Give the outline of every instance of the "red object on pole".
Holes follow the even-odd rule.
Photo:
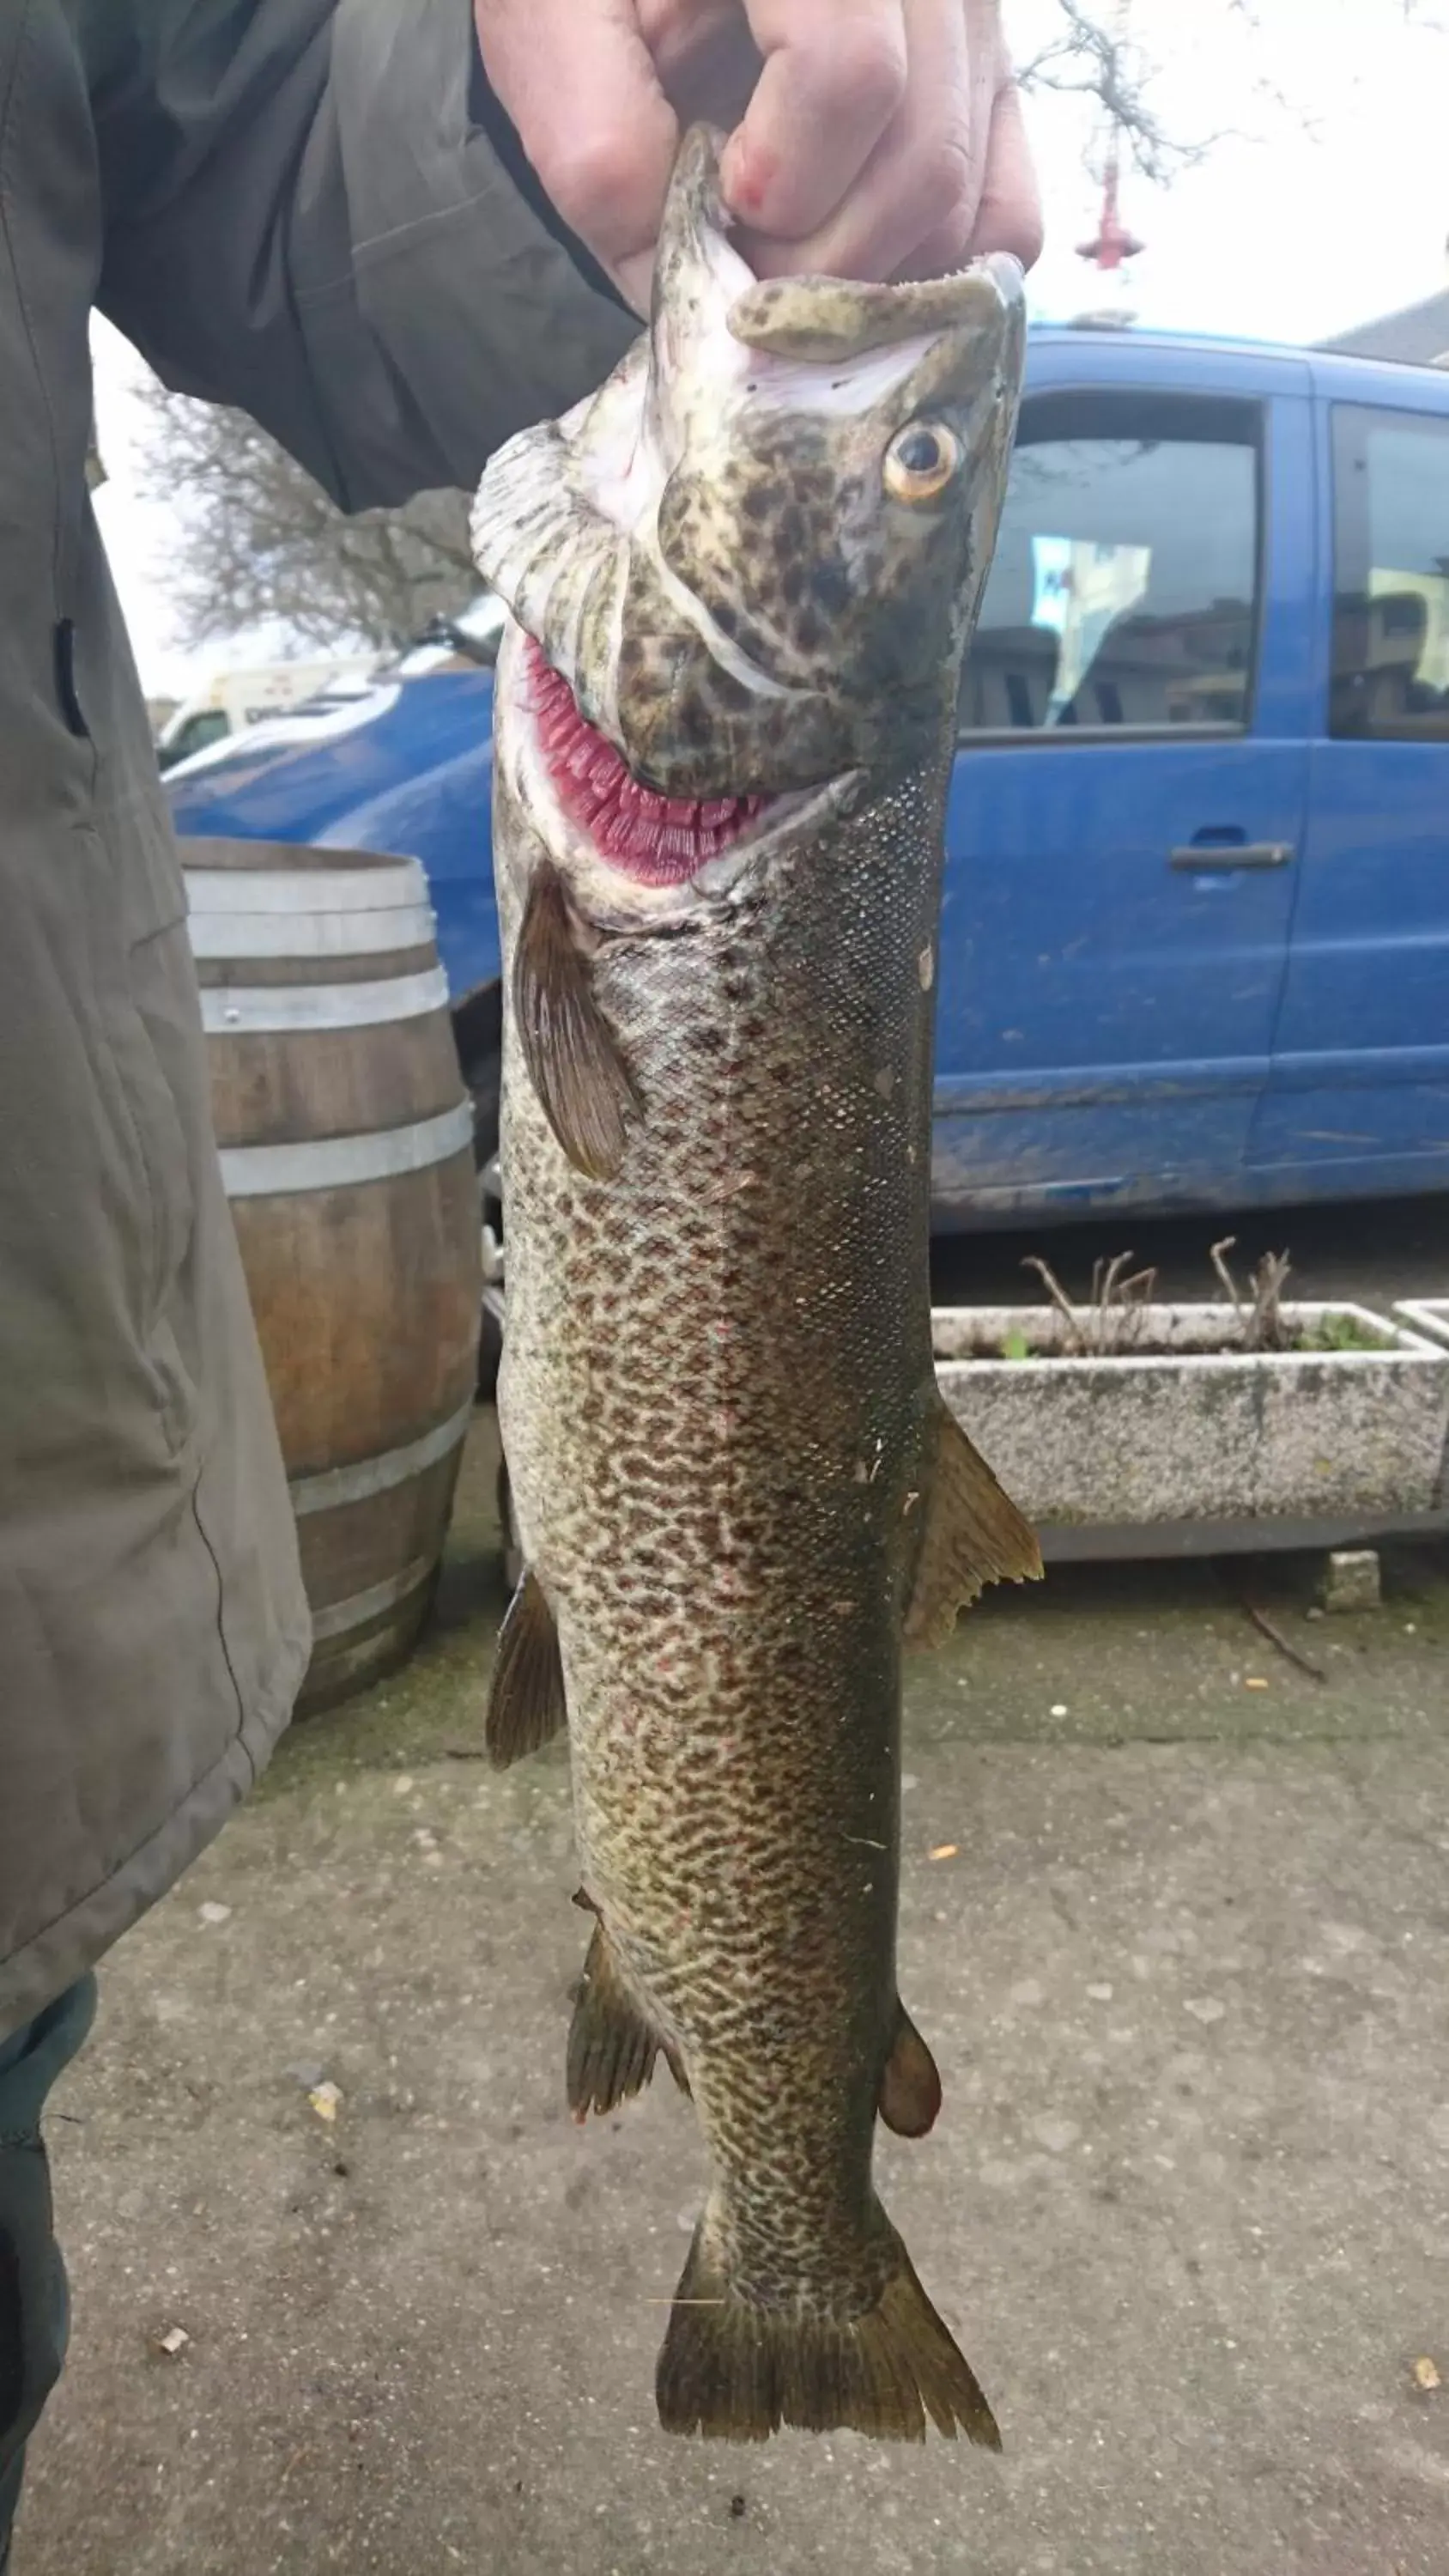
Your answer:
[[[1128,231],[1122,222],[1118,207],[1119,173],[1118,147],[1115,135],[1109,147],[1104,177],[1103,203],[1098,233],[1094,239],[1078,246],[1078,255],[1106,275],[1120,270],[1125,261],[1139,254],[1145,246],[1140,239]]]

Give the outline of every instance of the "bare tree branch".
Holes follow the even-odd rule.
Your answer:
[[[1131,13],[1109,0],[1053,0],[1059,27],[1044,45],[1017,65],[1017,79],[1024,90],[1049,91],[1097,102],[1104,129],[1116,134],[1125,157],[1150,182],[1159,184],[1205,158],[1215,145],[1243,129],[1231,127],[1194,135],[1177,132],[1165,120],[1157,98],[1164,68],[1131,33]],[[1399,16],[1436,32],[1445,31],[1444,13],[1424,0],[1395,0]],[[1234,19],[1253,30],[1261,25],[1268,0],[1218,0],[1224,21]],[[1248,85],[1259,100],[1281,110],[1292,104],[1274,82],[1261,77]],[[1382,10],[1385,0],[1361,0],[1366,10]]]
[[[1128,33],[1128,23],[1120,10],[1092,9],[1079,0],[1055,0],[1061,28],[1048,43],[1017,66],[1017,78],[1024,91],[1043,90],[1095,100],[1106,125],[1119,137],[1129,159],[1150,181],[1162,182],[1175,170],[1204,158],[1216,136],[1188,138],[1169,133],[1153,103],[1152,92],[1161,68]]]
[[[469,550],[467,498],[450,490],[422,494],[399,510],[367,512],[351,518],[339,511],[309,474],[245,416],[178,395],[154,382],[143,394],[152,426],[143,478],[150,497],[177,504],[176,547],[166,584],[181,640],[192,647],[245,626],[279,620],[308,641],[332,647],[350,643],[386,650],[404,644],[438,615],[455,613],[479,587]]]

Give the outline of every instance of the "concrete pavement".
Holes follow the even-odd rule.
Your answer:
[[[881,2144],[882,2195],[998,2408],[1005,2461],[937,2442],[917,2453],[794,2436],[746,2453],[665,2441],[652,2415],[652,2362],[705,2170],[689,2109],[665,2083],[606,2123],[575,2130],[560,2097],[568,1989],[583,1957],[561,1753],[495,1779],[477,1759],[482,1684],[498,1609],[484,1437],[478,1438],[438,1628],[409,1672],[356,1708],[298,1731],[248,1812],[107,1967],[101,2026],[59,2101],[52,2142],[76,2307],[72,2368],[36,2448],[15,2576],[446,2576],[648,2576],[841,2576],[1446,2576],[1449,2520],[1449,1563],[1405,1558],[1382,1613],[1309,1623],[1288,1568],[1274,1571],[1273,1618],[1329,1675],[1318,1685],[1274,1651],[1208,1569],[1062,1572],[1042,1594],[992,1599],[911,1682],[901,1988],[942,2064],[947,2104],[929,2141]]]

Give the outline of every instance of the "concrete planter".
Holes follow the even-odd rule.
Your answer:
[[[1449,1354],[1449,1297],[1398,1301],[1392,1311],[1401,1324]],[[1449,1509],[1449,1434],[1441,1460],[1437,1500],[1441,1511]]]
[[[1449,1297],[1397,1301],[1392,1312],[1410,1331],[1434,1342],[1449,1347]]]
[[[1195,1525],[1390,1523],[1435,1509],[1449,1426],[1449,1332],[1441,1345],[1355,1306],[1284,1305],[1284,1319],[1308,1333],[1330,1315],[1350,1316],[1377,1348],[1259,1354],[1228,1349],[1236,1320],[1227,1305],[1162,1306],[1151,1311],[1152,1355],[1069,1356],[1065,1319],[1054,1309],[935,1309],[933,1335],[939,1383],[953,1411],[1028,1517],[1047,1528]],[[1010,1360],[998,1356],[1005,1335],[1020,1331],[1042,1356]]]

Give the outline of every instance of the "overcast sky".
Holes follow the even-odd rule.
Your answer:
[[[1124,174],[1122,214],[1147,246],[1130,277],[1129,299],[1142,324],[1307,342],[1449,285],[1445,243],[1449,228],[1449,0],[1406,18],[1401,0],[1258,0],[1256,27],[1222,0],[1133,0],[1132,26],[1145,51],[1163,68],[1153,98],[1168,130],[1192,140],[1218,136],[1200,166],[1180,170],[1163,189]],[[193,657],[177,650],[166,607],[164,563],[179,534],[167,509],[141,500],[136,488],[136,408],[128,393],[140,364],[114,332],[98,321],[95,332],[99,437],[110,479],[96,501],[147,689],[179,693],[257,647],[253,636]],[[1093,233],[1100,193],[1087,165],[1101,140],[1079,102],[1037,96],[1028,105],[1046,201],[1049,247],[1033,280],[1033,311],[1065,319],[1101,298],[1073,246]],[[1060,21],[1052,0],[1006,0],[1018,55],[1031,53]]]

